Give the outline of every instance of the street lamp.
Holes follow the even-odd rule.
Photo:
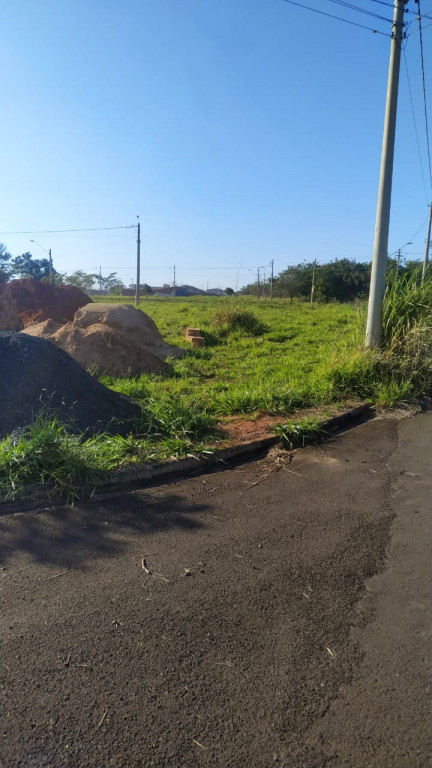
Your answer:
[[[52,259],[51,248],[48,250],[44,248],[41,244],[36,241],[31,239],[30,242],[31,242],[37,245],[48,255],[49,259],[49,280],[52,285],[54,281],[53,278],[53,263]]]

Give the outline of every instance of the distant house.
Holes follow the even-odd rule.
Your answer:
[[[153,296],[164,297],[172,297],[173,295],[173,287],[166,285],[165,285],[161,287],[153,287],[152,285],[152,294]]]
[[[175,287],[175,297],[186,297],[196,295],[205,295],[206,292],[193,286],[187,285],[180,285]],[[152,287],[153,295],[164,297],[169,296],[174,297],[174,287],[165,285],[161,287]]]
[[[198,295],[225,296],[225,292],[219,288],[204,290],[185,284],[183,285],[176,286],[175,291],[175,297],[185,297]],[[152,295],[158,297],[174,297],[174,287],[167,284],[160,287],[152,287]],[[122,296],[135,296],[135,288],[122,288]]]

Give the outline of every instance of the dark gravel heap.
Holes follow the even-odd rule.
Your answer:
[[[106,388],[88,373],[68,354],[47,340],[15,332],[0,332],[0,438],[13,432],[24,429],[34,422],[36,416],[41,410],[51,416],[55,415],[63,422],[68,424],[71,431],[92,434],[103,432],[127,434],[130,430],[134,419],[140,415],[141,409],[127,398]]]

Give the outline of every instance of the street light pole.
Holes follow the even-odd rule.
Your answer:
[[[49,259],[49,281],[52,285],[54,282],[54,276],[53,265],[51,248],[48,250],[46,249],[42,246],[36,241],[32,239],[29,241],[37,245],[48,255]]]

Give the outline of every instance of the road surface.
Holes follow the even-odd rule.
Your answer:
[[[283,768],[432,768],[430,677],[431,669],[431,571],[432,412],[405,419],[375,419],[317,446],[289,454],[273,450],[267,457],[228,469],[65,508],[0,517],[1,684],[0,715],[0,768]]]

